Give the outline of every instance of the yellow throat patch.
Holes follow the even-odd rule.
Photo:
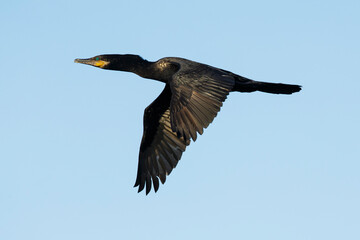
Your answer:
[[[95,62],[94,65],[94,66],[102,68],[103,67],[108,64],[108,62],[101,60],[99,60]]]

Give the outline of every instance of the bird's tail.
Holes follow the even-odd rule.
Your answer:
[[[276,83],[260,82],[251,80],[243,77],[237,76],[235,84],[233,91],[246,92],[251,92],[258,91],[275,94],[290,94],[301,91],[301,86],[288,84]]]

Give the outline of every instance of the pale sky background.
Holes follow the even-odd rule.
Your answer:
[[[360,239],[360,6],[360,1],[304,0],[300,1],[67,1],[3,1],[0,10],[0,239],[11,240],[180,239],[244,239],[249,240]],[[85,58],[104,53],[133,53],[152,61],[168,56],[178,56],[216,66],[256,80],[300,84],[304,90],[289,97],[262,93],[231,93],[217,118],[187,150],[176,168],[156,194],[138,193],[133,186],[136,175],[144,109],[158,96],[164,87],[162,83],[143,79],[131,73],[108,71],[73,63],[74,58]]]

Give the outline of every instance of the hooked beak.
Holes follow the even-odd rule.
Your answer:
[[[76,63],[78,63],[85,64],[93,66],[102,68],[108,64],[109,62],[101,60],[96,60],[92,58],[84,59],[80,59],[78,58],[73,61]]]
[[[84,64],[93,65],[93,61],[94,63],[95,61],[91,59],[80,59],[78,58],[73,61],[76,63],[80,63]]]

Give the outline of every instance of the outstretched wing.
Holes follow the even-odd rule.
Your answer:
[[[171,122],[172,130],[182,136],[187,140],[191,138],[195,141],[197,137],[197,133],[202,134],[204,129],[213,121],[230,91],[232,90],[235,84],[234,78],[223,71],[203,64],[201,67],[195,68],[197,72],[188,71],[180,69],[179,72],[174,75],[170,85],[173,96],[172,96],[170,108]]]
[[[146,194],[150,193],[152,182],[156,193],[159,187],[159,178],[162,183],[164,183],[167,177],[176,166],[187,146],[191,142],[182,137],[178,137],[176,133],[172,131],[170,120],[170,103],[172,94],[168,83],[157,99],[146,108],[144,114],[144,132],[140,148],[138,168],[136,183],[134,187],[139,186],[138,192],[142,191],[146,185]]]

